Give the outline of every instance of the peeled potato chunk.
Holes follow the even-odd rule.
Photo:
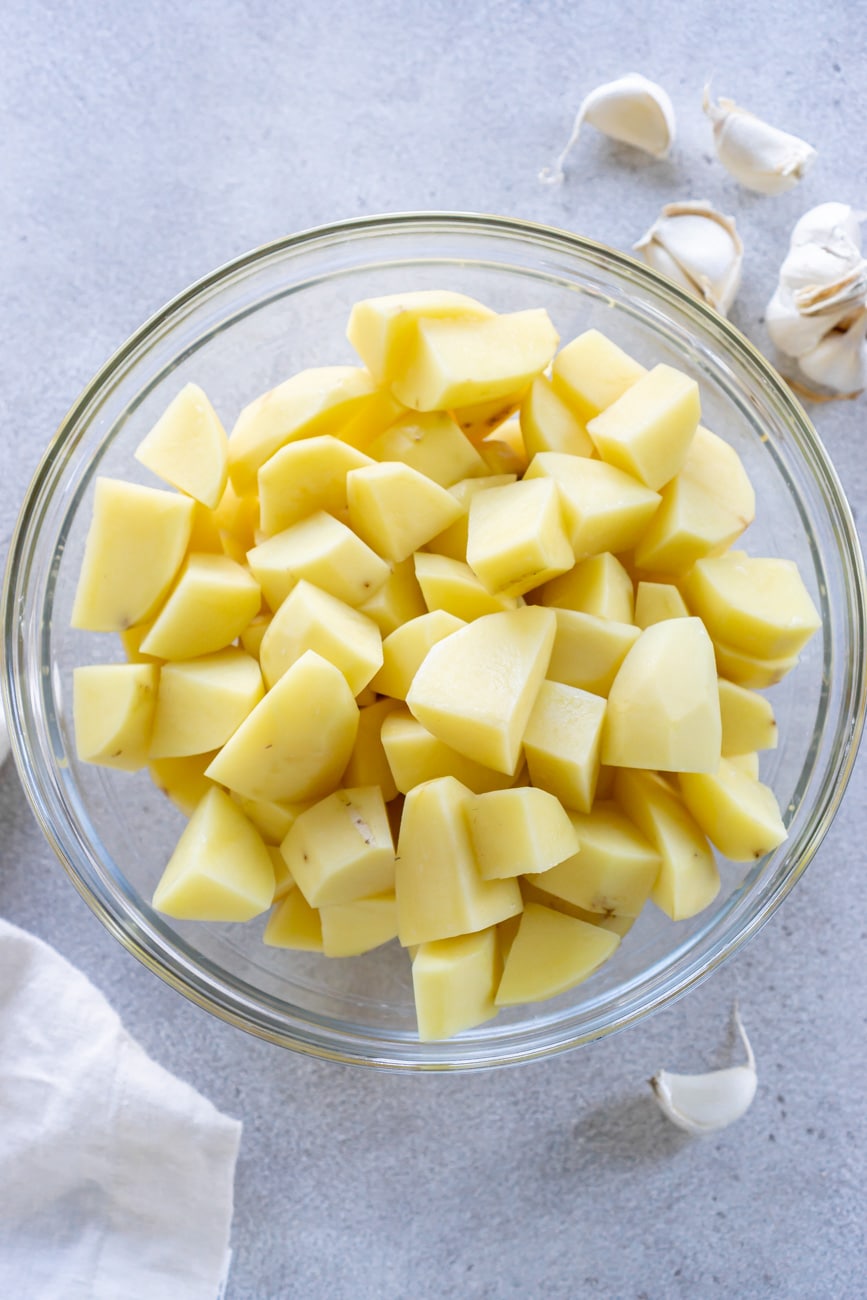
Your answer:
[[[196,384],[188,383],[180,391],[134,453],[137,460],[165,481],[212,509],[218,504],[226,487],[228,468],[228,439],[217,414],[203,390]]]
[[[755,518],[755,493],[739,455],[731,445],[700,424],[689,446],[680,476],[689,479],[698,485],[722,507],[738,518],[743,528],[747,527]]]
[[[520,412],[520,425],[527,454],[531,458],[539,452],[546,451],[562,452],[580,456],[591,456],[594,450],[593,443],[583,423],[557,393],[549,379],[542,374],[531,385],[522,402]]]
[[[434,610],[420,617],[409,620],[385,638],[382,644],[382,666],[371,680],[371,685],[376,692],[401,700],[405,699],[417,670],[432,646],[465,625],[464,621],[443,610]]]
[[[382,641],[378,627],[362,613],[305,580],[300,580],[274,614],[262,638],[259,656],[265,682],[269,688],[308,650],[314,650],[343,673],[354,697],[364,688],[382,664]]]
[[[390,828],[381,791],[377,786],[338,790],[299,815],[281,845],[281,850],[294,881],[312,907],[348,903],[391,890],[394,886],[395,858]]]
[[[653,847],[613,802],[597,801],[589,813],[570,812],[569,817],[579,850],[561,863],[530,878],[532,884],[589,912],[634,917],[640,913],[650,894],[660,868],[660,857]]]
[[[562,348],[555,359],[552,369],[552,381],[555,391],[584,424],[614,403],[635,383],[647,373],[644,367],[598,330],[592,329],[583,333]]]
[[[526,786],[483,794],[468,800],[465,806],[473,847],[481,875],[486,879],[514,877],[529,871],[542,871],[578,853],[578,840],[567,813],[555,797],[543,790]]]
[[[620,941],[618,936],[596,926],[533,902],[527,902],[515,936],[505,960],[502,977],[495,998],[496,1006],[504,1006],[540,1001],[564,992],[585,980],[615,952]]]
[[[331,957],[343,957],[359,955],[381,946],[397,937],[397,921],[396,898],[392,891],[351,902],[325,905],[319,909],[322,932],[322,949],[325,955]]]
[[[501,593],[491,593],[467,564],[443,555],[417,552],[413,559],[416,577],[429,611],[442,610],[468,623],[485,615],[518,608],[520,598]]]
[[[642,630],[654,624],[673,618],[689,618],[689,610],[677,586],[671,584],[641,581],[637,585],[635,597],[634,624]]]
[[[155,786],[173,802],[187,817],[191,816],[203,797],[215,785],[204,774],[214,757],[216,750],[201,754],[189,755],[173,758],[151,759],[148,764],[148,769]]]
[[[606,697],[626,654],[639,636],[639,628],[629,623],[620,622],[569,609],[556,608],[555,612],[557,623],[557,630],[547,675],[548,679]]]
[[[359,611],[375,622],[384,638],[408,620],[424,615],[428,608],[416,575],[414,560],[419,557],[414,557],[393,566],[390,572],[381,586],[358,606]]]
[[[473,495],[469,503],[467,563],[488,590],[510,596],[518,596],[570,569],[575,557],[563,526],[559,492],[551,480],[538,479],[513,483],[488,489]]]
[[[567,808],[588,811],[593,804],[600,763],[600,746],[606,709],[605,699],[593,694],[561,683],[546,680],[542,683],[524,733],[523,748],[533,785],[551,793]]]
[[[165,665],[161,668],[150,750],[150,758],[159,759],[206,753],[223,745],[243,722],[262,698],[263,688],[260,669],[256,661],[240,649],[229,647],[210,655]]]
[[[777,748],[778,730],[772,705],[764,696],[720,678],[718,685],[719,689],[722,730],[722,755],[726,757],[745,754],[751,751]]]
[[[452,776],[476,794],[510,787],[514,778],[475,761],[458,752],[430,733],[404,708],[397,708],[386,717],[381,726],[381,741],[397,791],[406,794],[416,786],[433,779]]]
[[[577,561],[608,551],[615,553],[628,550],[638,542],[660,502],[658,494],[618,468],[600,461],[553,452],[536,454],[527,470],[525,480],[548,476],[556,482],[561,492],[565,525]]]
[[[662,502],[635,550],[634,559],[638,567],[653,573],[679,575],[686,573],[697,560],[722,552],[740,536],[745,526],[742,518],[723,505],[700,485],[685,475],[676,475],[661,491]]]
[[[299,580],[305,579],[350,605],[357,606],[367,601],[386,582],[390,567],[345,525],[321,510],[248,551],[247,558],[251,571],[261,587],[270,608],[275,611]]]
[[[629,574],[617,557],[606,551],[582,560],[568,571],[541,586],[534,594],[534,599],[539,603],[625,624],[633,622],[633,585]]]
[[[588,423],[587,429],[601,458],[632,475],[654,490],[663,487],[682,467],[688,448],[698,426],[701,411],[698,385],[695,380],[668,365],[661,364],[654,367],[633,384],[614,402]]]
[[[159,911],[178,919],[209,921],[246,921],[263,912],[271,905],[275,888],[275,877],[269,853],[258,832],[226,793],[214,787],[201,800],[180,838],[153,896],[153,906]]]
[[[395,798],[399,794],[382,741],[382,729],[387,717],[401,705],[398,700],[382,698],[360,707],[358,730],[354,746],[342,778],[343,784],[348,787],[367,786],[379,786],[386,803]]]
[[[355,304],[350,314],[347,332],[348,339],[378,384],[386,385],[406,367],[418,325],[421,320],[482,320],[495,314],[490,309],[469,296],[449,291],[421,290],[367,299]]]
[[[494,1017],[497,1013],[494,997],[500,979],[501,967],[496,928],[492,927],[478,932],[421,944],[413,959],[412,970],[415,1003],[420,1041],[429,1041],[445,1039]]]
[[[403,463],[447,489],[460,480],[487,472],[484,460],[448,413],[444,411],[410,412],[395,422],[370,444],[367,453],[377,461]]]
[[[727,645],[717,640],[713,642],[718,673],[721,677],[745,688],[760,690],[777,684],[797,665],[799,658],[798,654],[769,658],[758,657],[738,648]]]
[[[227,556],[205,553],[190,553],[186,559],[177,582],[140,645],[140,652],[171,660],[189,659],[225,648],[241,634],[260,609],[261,592],[258,584],[248,571]]]
[[[703,831],[723,855],[735,861],[750,861],[760,858],[784,841],[787,834],[775,796],[767,786],[723,758],[716,774],[683,774],[679,781],[683,801]]]
[[[455,521],[462,513],[461,506],[447,490],[420,472],[401,462],[374,464],[349,472],[346,482],[350,525],[356,534],[378,554],[393,562],[400,562],[411,556],[417,549]]]
[[[516,474],[509,473],[500,475],[486,475],[482,477],[462,479],[451,486],[449,490],[462,508],[462,513],[452,524],[425,544],[425,550],[462,562],[466,561],[468,534],[469,508],[472,498],[479,492],[495,487],[503,486],[516,481]]]
[[[703,620],[712,639],[757,658],[773,659],[797,654],[821,625],[821,618],[803,583],[795,563],[784,559],[751,557],[740,551],[733,551],[719,557],[699,560],[684,581],[684,593],[691,610]]]
[[[129,771],[139,770],[147,764],[155,710],[158,668],[151,664],[120,664],[77,667],[73,674],[73,710],[76,751],[82,761]]]
[[[610,689],[602,743],[602,761],[611,766],[672,771],[716,772],[721,754],[721,719],[713,647],[700,618],[664,620],[645,629],[626,655]]]
[[[318,511],[324,511],[339,518],[345,516],[347,509],[346,476],[350,471],[373,463],[369,456],[331,435],[321,435],[289,443],[268,459],[258,470],[259,510],[260,526],[264,533],[274,536]]]
[[[310,906],[299,889],[293,887],[272,911],[263,934],[263,942],[269,946],[305,951],[323,952],[322,922],[318,910]]]

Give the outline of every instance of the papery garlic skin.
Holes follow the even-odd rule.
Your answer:
[[[601,85],[587,95],[580,106],[569,139],[552,167],[546,167],[540,174],[540,180],[557,185],[564,180],[563,163],[577,141],[585,121],[607,136],[642,150],[657,158],[665,157],[674,143],[676,128],[674,109],[669,96],[662,87],[637,73],[630,73],[614,81]]]
[[[693,1135],[706,1135],[722,1129],[743,1116],[753,1101],[757,1087],[757,1075],[754,1055],[739,1013],[735,1007],[735,1021],[747,1054],[747,1064],[698,1075],[684,1075],[661,1071],[649,1081],[661,1109],[676,1126]]]
[[[712,122],[715,148],[719,160],[732,176],[748,189],[768,195],[779,194],[793,187],[811,167],[817,155],[816,150],[805,141],[773,126],[726,98],[721,98],[715,103],[711,102],[709,87],[704,90],[703,109]]]
[[[743,255],[743,246],[733,218],[719,214],[706,200],[665,205],[655,223],[634,246],[650,266],[673,279],[684,288],[725,315],[733,302],[740,284]]]

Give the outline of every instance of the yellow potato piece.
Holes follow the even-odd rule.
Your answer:
[[[270,608],[276,610],[299,580],[304,579],[350,605],[357,606],[367,601],[386,582],[390,567],[346,526],[321,510],[248,551],[247,559],[251,570],[261,587]]]
[[[481,875],[486,879],[515,877],[527,872],[544,871],[578,852],[578,840],[567,813],[555,797],[543,790],[526,786],[482,794],[467,801],[465,807],[473,848]]]
[[[287,896],[289,892],[295,889],[295,885],[287,866],[278,846],[265,842],[274,871],[275,881],[275,886],[273,902],[278,903]]]
[[[531,385],[522,402],[520,412],[520,425],[527,454],[530,459],[539,452],[552,451],[587,457],[592,456],[594,449],[593,443],[582,421],[557,393],[549,379],[542,374]]]
[[[490,614],[517,609],[520,598],[488,591],[469,565],[442,555],[418,551],[413,558],[416,577],[428,611],[442,610],[465,622],[470,622]]]
[[[701,411],[698,385],[694,379],[665,364],[659,364],[638,379],[614,402],[588,423],[587,429],[601,458],[632,475],[654,490],[660,489],[674,477],[682,467],[690,444],[698,426]]]
[[[608,551],[615,553],[628,550],[638,542],[660,503],[659,495],[628,474],[604,462],[553,452],[546,452],[535,455],[526,473],[526,479],[544,477],[553,478],[561,491],[566,529],[574,550],[576,561]]]
[[[712,639],[755,658],[772,659],[796,655],[821,625],[821,618],[801,578],[795,563],[784,559],[751,557],[742,552],[732,551],[723,556],[700,560],[685,578],[684,595],[692,611],[702,618]]]
[[[507,1006],[546,999],[564,992],[585,980],[616,951],[620,941],[618,936],[593,925],[533,902],[528,901],[504,964],[503,974],[495,998],[496,1006]]]
[[[668,619],[689,617],[689,610],[678,588],[672,584],[640,581],[635,590],[635,599],[634,622],[638,628],[643,629]]]
[[[136,663],[159,664],[163,661],[158,656],[142,653],[141,646],[148,635],[153,622],[148,622],[136,625],[119,633],[119,637],[128,663]]]
[[[728,756],[728,762],[739,771],[742,772],[754,780],[758,780],[760,775],[759,754],[754,751],[746,753]]]
[[[471,404],[450,411],[449,414],[464,435],[475,445],[492,436],[496,430],[516,413],[525,395],[526,389],[517,393]]]
[[[523,311],[473,320],[419,318],[404,367],[391,376],[391,391],[405,406],[422,411],[452,409],[494,400],[523,390],[550,363],[560,339],[544,308]]]
[[[558,682],[544,681],[540,688],[523,736],[524,752],[533,785],[551,793],[567,808],[588,811],[594,800],[600,762],[600,748],[607,703],[598,696]]]
[[[375,691],[398,700],[404,700],[419,666],[432,646],[465,625],[464,621],[443,610],[435,610],[417,618],[411,619],[386,637],[382,644],[382,666],[371,680],[371,685]]]
[[[178,919],[209,921],[245,921],[264,912],[272,903],[275,887],[275,877],[269,853],[259,834],[243,813],[223,791],[213,787],[202,799],[181,836],[154,893],[153,906],[157,910]]]
[[[524,481],[487,489],[472,496],[469,506],[466,562],[488,590],[508,596],[519,596],[573,567],[574,555],[563,526],[559,492],[551,480],[540,479],[529,482]]]
[[[260,655],[261,645],[272,618],[271,612],[263,612],[256,615],[242,631],[239,637],[242,648],[253,657],[258,659]]]
[[[281,850],[296,884],[310,905],[316,907],[340,903],[348,903],[393,889],[395,866],[394,848],[384,802],[379,787],[360,787],[352,789],[339,789],[299,815],[281,845]]]
[[[393,566],[385,581],[374,594],[358,606],[359,611],[375,622],[384,638],[405,622],[423,615],[428,611],[415,571],[414,557]]]
[[[229,557],[241,564],[245,564],[247,552],[255,545],[255,534],[259,520],[259,504],[257,495],[251,493],[239,496],[229,481],[218,505],[213,512],[213,518],[221,539],[222,548]]]
[[[406,560],[422,545],[455,521],[462,514],[461,506],[447,490],[409,465],[395,462],[384,464],[375,464],[349,472],[346,481],[350,526],[376,553],[395,563]]]
[[[417,672],[407,696],[408,708],[424,727],[447,744],[477,762],[511,775],[518,769],[523,734],[548,666],[556,629],[554,611],[529,607],[483,616],[433,646]]]
[[[259,658],[266,685],[269,689],[307,650],[314,650],[343,673],[353,695],[358,695],[381,666],[383,655],[381,634],[373,621],[342,601],[302,579],[295,586],[274,614],[261,641]]]
[[[679,782],[684,803],[703,831],[724,856],[736,861],[750,861],[759,859],[783,842],[787,836],[776,798],[768,787],[724,758],[715,774],[682,775]]]
[[[635,383],[647,373],[645,368],[599,331],[592,328],[565,345],[555,359],[552,370],[552,383],[555,391],[580,420],[585,423],[613,404]]]
[[[700,424],[687,452],[680,476],[689,479],[702,488],[721,506],[737,517],[745,530],[755,517],[755,493],[739,456],[732,446]]]
[[[399,941],[404,947],[471,933],[488,928],[522,910],[520,889],[514,879],[485,881],[479,873],[463,811],[470,792],[452,777],[443,777],[414,788],[405,799],[398,843],[395,885],[397,900]]]
[[[638,916],[649,896],[660,868],[660,856],[649,842],[612,802],[598,802],[585,814],[574,812],[569,814],[579,851],[551,869],[532,877],[532,884],[591,913],[612,914],[629,917]]]
[[[482,458],[488,475],[513,474],[517,476],[523,475],[530,460],[523,442],[519,419],[515,417],[508,420],[501,425],[492,433],[477,441],[476,445]]]
[[[400,705],[396,699],[379,699],[360,708],[358,731],[353,749],[342,777],[342,784],[347,787],[378,786],[386,802],[396,798],[398,791],[382,742],[382,730],[385,719]]]
[[[267,844],[280,846],[299,816],[312,805],[312,801],[304,801],[293,803],[283,803],[276,801],[251,799],[233,792],[232,797],[248,818],[258,830]]]
[[[745,526],[742,518],[720,503],[695,481],[681,474],[674,477],[661,491],[662,502],[635,550],[634,559],[638,567],[655,573],[679,575],[687,572],[697,560],[721,553],[741,535]]]
[[[607,551],[582,560],[567,572],[542,586],[533,596],[536,601],[546,605],[579,612],[624,624],[632,623],[634,610],[633,585],[629,574],[618,558]]]
[[[606,698],[626,654],[639,636],[639,629],[633,625],[572,610],[559,608],[555,610],[557,629],[547,676],[550,681],[559,682]]]
[[[165,481],[189,495],[206,507],[217,507],[227,483],[228,439],[217,414],[203,390],[196,384],[188,383],[180,391],[134,453],[137,460]]]
[[[208,769],[208,777],[250,798],[290,803],[322,797],[334,790],[351,755],[358,728],[358,708],[342,673],[314,651],[308,651],[297,660],[262,699],[227,742]]]
[[[611,766],[672,771],[716,772],[721,753],[721,719],[713,648],[700,618],[666,620],[646,628],[626,655],[610,689],[602,743],[602,761]]]
[[[461,562],[466,561],[470,501],[477,493],[494,487],[504,486],[516,482],[516,474],[488,475],[477,478],[465,478],[454,484],[449,490],[461,506],[462,512],[455,522],[431,539],[425,545],[425,550],[448,557]]]
[[[224,555],[192,553],[188,555],[177,582],[141,643],[140,651],[165,659],[177,660],[198,657],[226,647],[241,634],[260,609],[261,592],[258,584],[248,571]]]
[[[278,451],[263,464],[258,472],[259,518],[261,529],[268,535],[279,533],[320,510],[345,520],[347,509],[346,476],[350,471],[371,464],[371,457],[331,435],[321,435],[290,443]]]
[[[615,776],[615,797],[622,810],[652,845],[660,857],[661,865],[651,892],[652,901],[673,920],[682,920],[697,914],[713,902],[720,889],[719,871],[712,851],[703,832],[671,785],[656,773],[622,769]]]
[[[798,664],[799,658],[798,654],[769,658],[764,658],[752,655],[739,648],[726,645],[719,641],[714,641],[714,650],[719,676],[745,688],[760,690],[777,684]]]
[[[164,665],[161,670],[149,757],[155,759],[200,754],[219,748],[229,739],[262,698],[263,688],[260,670],[255,660],[239,649],[231,647],[203,657]]]
[[[494,999],[502,968],[495,926],[479,932],[421,944],[413,958],[412,975],[419,1037],[421,1041],[442,1040],[489,1020],[498,1014]]]
[[[84,665],[73,670],[73,711],[76,752],[82,761],[132,772],[146,766],[155,712],[158,669],[154,664]]]
[[[361,301],[352,307],[346,336],[378,384],[385,385],[406,368],[419,322],[423,320],[476,320],[493,316],[492,310],[471,297],[450,291],[422,290],[413,292],[389,295]]]
[[[320,908],[323,953],[330,957],[344,957],[358,955],[375,949],[397,937],[397,914],[396,899],[393,891],[347,903],[325,905]]]
[[[93,509],[71,615],[71,627],[91,631],[122,631],[152,618],[182,563],[191,531],[194,503],[190,497],[107,478],[96,478]]]
[[[778,730],[772,705],[767,699],[753,691],[720,678],[718,682],[722,730],[722,756],[727,757],[734,755],[742,755],[754,750],[775,749],[778,743]]]
[[[188,553],[199,552],[221,555],[224,553],[223,543],[218,520],[217,509],[204,506],[200,501],[194,501],[191,531],[188,546]],[[225,490],[220,498],[221,502],[225,494]]]
[[[370,444],[367,453],[377,461],[405,463],[447,489],[460,480],[487,473],[485,464],[481,456],[448,413],[444,411],[434,411],[429,413],[411,412],[399,419]]]
[[[381,726],[381,740],[392,777],[398,791],[406,795],[416,786],[433,779],[452,776],[475,794],[507,788],[515,778],[487,767],[461,754],[431,734],[406,709],[398,707],[387,715]]]
[[[204,774],[217,751],[212,751],[202,754],[190,755],[173,758],[151,759],[148,765],[149,774],[155,786],[175,804],[186,816],[190,817],[201,800],[215,785]]]
[[[269,946],[306,951],[323,952],[323,943],[321,919],[318,911],[310,906],[299,889],[292,887],[270,915],[263,934],[263,942]]]

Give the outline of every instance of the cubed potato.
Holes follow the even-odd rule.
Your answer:
[[[214,787],[201,800],[179,840],[154,893],[153,904],[155,909],[177,919],[207,921],[245,921],[264,912],[272,903],[275,887],[274,871],[268,851],[258,832],[226,793]]]
[[[224,551],[222,537],[218,520],[217,508],[208,508],[198,501],[194,501],[191,530],[188,545],[188,554],[196,552],[222,555]],[[225,488],[219,500],[222,501],[225,494]]]
[[[73,670],[73,711],[76,751],[81,761],[132,772],[146,766],[153,727],[157,694],[158,670],[156,665],[141,663],[128,664],[104,664],[78,667]]]
[[[620,942],[617,935],[552,909],[531,902],[526,904],[518,929],[505,960],[503,973],[495,998],[496,1006],[507,1006],[539,1001],[558,995],[584,981],[615,952]]]
[[[545,605],[580,612],[624,624],[632,624],[634,609],[633,584],[629,574],[617,557],[607,551],[582,560],[567,572],[540,587],[534,594],[534,600]]]
[[[600,747],[607,703],[601,697],[558,682],[543,681],[524,733],[523,746],[532,784],[555,795],[566,808],[589,812],[594,800],[600,762]]]
[[[555,391],[584,424],[613,404],[635,383],[647,373],[645,368],[599,331],[591,328],[563,347],[555,359],[552,370],[552,383]]]
[[[660,855],[614,803],[598,801],[588,814],[570,813],[570,820],[580,851],[551,869],[532,877],[532,883],[550,894],[558,896],[591,913],[610,913],[631,917],[638,916],[649,896],[661,864]]]
[[[516,481],[516,474],[504,474],[473,478],[465,478],[454,484],[449,490],[462,508],[462,514],[448,527],[425,544],[425,550],[451,558],[461,562],[466,561],[470,501],[475,494],[490,488],[504,486]]]
[[[262,699],[263,685],[258,663],[240,649],[230,647],[213,654],[176,663],[167,663],[161,668],[149,757],[156,759],[202,754],[224,745]]]
[[[698,385],[694,379],[665,364],[659,364],[640,377],[614,402],[588,423],[587,430],[601,458],[630,474],[653,490],[658,490],[671,480],[682,467],[690,444],[698,426],[701,411]]]
[[[772,705],[766,698],[750,690],[721,678],[718,682],[722,730],[722,756],[742,755],[754,750],[775,749],[778,743],[778,730]]]
[[[241,411],[229,438],[229,474],[236,492],[241,496],[256,491],[258,470],[287,443],[308,437],[338,434],[344,425],[378,397],[377,387],[367,370],[342,365],[303,370],[254,400]]]
[[[141,623],[118,633],[124,652],[125,658],[128,663],[135,664],[145,663],[159,665],[162,661],[160,657],[144,653],[141,648],[143,642],[148,635],[153,621]]]
[[[319,908],[322,931],[322,944],[324,955],[331,957],[346,957],[359,955],[379,947],[397,937],[397,914],[396,899],[393,891],[347,903],[331,904]]]
[[[107,478],[96,478],[93,507],[70,620],[73,628],[92,631],[121,631],[151,619],[169,589],[184,558],[191,530],[194,504],[190,497]]]
[[[518,608],[519,598],[489,591],[466,563],[441,555],[418,551],[413,558],[415,573],[428,611],[442,610],[468,623],[486,615]]]
[[[295,884],[287,865],[278,846],[271,844],[266,841],[266,845],[275,875],[275,885],[273,903],[278,903],[287,896],[289,892],[295,888]]]
[[[394,566],[385,581],[374,594],[357,607],[378,626],[384,638],[407,621],[423,615],[428,611],[415,571],[414,556]]]
[[[659,495],[626,473],[604,462],[553,452],[544,452],[534,456],[525,478],[550,477],[558,484],[563,502],[564,521],[577,561],[607,551],[614,553],[628,550],[638,542],[660,503]]]
[[[460,408],[520,392],[550,363],[560,339],[545,309],[534,309],[476,319],[419,319],[403,367],[391,376],[391,391],[405,406],[422,411]]]
[[[755,751],[729,756],[727,761],[735,768],[749,777],[754,780],[758,780],[760,775],[759,753]]]
[[[719,892],[720,878],[715,858],[703,832],[671,785],[656,773],[622,769],[615,776],[615,797],[622,810],[652,845],[660,857],[661,865],[651,892],[652,901],[673,920],[683,920],[696,914],[711,904]]]
[[[529,458],[524,444],[519,418],[512,417],[487,436],[477,441],[476,445],[483,460],[488,475],[513,474],[517,476],[523,475],[529,463]]]
[[[375,623],[357,610],[305,580],[300,580],[274,614],[261,642],[260,665],[268,689],[308,650],[314,650],[342,672],[354,697],[364,688],[381,666],[383,657],[381,635]]]
[[[193,553],[188,555],[177,581],[141,644],[140,651],[164,659],[179,660],[193,658],[225,648],[235,641],[258,612],[261,604],[261,592],[258,584],[248,571],[223,554]]]
[[[295,883],[312,907],[351,902],[393,890],[394,885],[395,856],[385,804],[379,787],[360,787],[352,789],[339,789],[299,815],[281,845],[281,850]]]
[[[652,573],[679,575],[686,573],[697,560],[721,553],[735,541],[745,529],[742,518],[720,503],[691,478],[679,473],[661,490],[662,502],[635,550],[634,557],[637,566]]]
[[[322,924],[319,912],[310,906],[298,888],[292,888],[272,911],[263,934],[263,942],[269,946],[305,951],[323,952]]]
[[[588,457],[594,453],[593,443],[583,423],[575,413],[556,392],[550,380],[541,374],[531,385],[522,402],[520,412],[520,423],[525,449],[530,459],[539,452],[552,451]]]
[[[187,817],[191,816],[203,797],[215,784],[203,774],[218,751],[210,751],[205,753],[174,758],[152,759],[148,764],[149,773],[154,785],[180,809]]]
[[[719,676],[745,688],[758,690],[767,688],[777,684],[798,664],[799,658],[798,654],[769,658],[764,658],[750,654],[742,649],[726,645],[719,641],[714,641],[714,652]]]
[[[640,581],[635,590],[635,599],[634,622],[638,628],[643,629],[668,619],[689,617],[689,610],[677,586],[670,584],[645,581]]]
[[[519,596],[573,567],[574,555],[563,525],[559,492],[553,480],[539,479],[490,488],[474,495],[469,502],[467,562],[487,590],[509,596]]]
[[[138,461],[166,482],[210,508],[217,507],[227,483],[228,439],[217,414],[203,390],[196,384],[188,383],[179,392],[150,431],[136,449],[134,455]]]
[[[365,602],[385,583],[390,571],[387,562],[377,555],[345,525],[324,512],[318,512],[249,550],[247,557],[251,571],[261,587],[270,608],[275,611],[302,577],[355,608]]]
[[[241,632],[239,638],[241,646],[247,653],[257,659],[260,657],[261,645],[272,618],[270,612],[262,612],[256,615]]]
[[[357,737],[341,783],[345,787],[379,786],[386,804],[399,794],[382,741],[382,729],[386,719],[400,705],[398,700],[384,698],[360,707]]]
[[[475,445],[488,438],[502,425],[516,413],[525,395],[526,388],[519,392],[476,403],[451,410],[449,414],[464,435]]]
[[[247,553],[255,544],[255,534],[259,521],[259,502],[255,491],[240,496],[229,481],[218,505],[214,510],[214,520],[220,535],[222,548],[227,555],[238,563],[245,564]]]
[[[502,970],[496,927],[490,927],[479,932],[421,944],[413,958],[412,973],[419,1039],[425,1041],[447,1039],[462,1031],[487,1021],[497,1014],[494,998]]]
[[[639,636],[639,629],[631,624],[600,617],[569,609],[555,609],[557,629],[547,676],[550,681],[558,682],[606,697],[626,654]]]
[[[381,740],[392,777],[399,792],[406,794],[416,786],[430,780],[448,776],[453,777],[474,793],[503,789],[511,785],[515,778],[478,763],[458,752],[431,734],[404,708],[398,708],[388,714],[381,727]]]
[[[448,413],[444,411],[410,412],[394,423],[369,445],[369,455],[380,462],[403,462],[443,487],[448,488],[460,480],[486,474],[486,468],[481,456]]]
[[[544,790],[525,786],[482,794],[466,801],[465,807],[474,851],[481,875],[486,879],[516,877],[527,872],[544,871],[578,852],[578,840],[568,815],[558,800]]]
[[[688,450],[681,472],[682,477],[690,479],[705,490],[721,506],[739,518],[744,530],[755,518],[755,493],[739,456],[733,446],[700,424]]]
[[[359,407],[355,414],[339,427],[337,435],[341,441],[369,455],[371,444],[391,425],[406,414],[406,409],[389,390],[380,389]]]
[[[556,629],[554,611],[529,607],[483,616],[434,645],[419,668],[406,698],[411,713],[434,735],[476,762],[513,776],[518,767],[523,733],[548,667]]]
[[[385,386],[406,367],[419,322],[423,320],[473,320],[484,319],[493,315],[491,310],[471,297],[450,291],[423,290],[363,300],[355,304],[351,311],[347,331],[348,339],[378,384]]]
[[[358,730],[358,708],[342,672],[313,651],[307,651],[291,666],[232,735],[208,769],[208,777],[249,798],[290,803],[320,798],[334,790],[349,760]]]
[[[684,803],[703,831],[724,856],[736,861],[751,861],[759,859],[783,842],[787,836],[777,801],[771,789],[724,758],[715,774],[684,774],[678,779]]]
[[[233,792],[231,796],[260,833],[268,845],[280,845],[299,816],[312,805],[312,801],[304,801],[293,803],[283,803],[276,801],[251,799]]]
[[[666,620],[644,629],[626,655],[610,689],[602,743],[602,761],[611,766],[672,771],[716,772],[721,754],[721,720],[713,647],[700,618]]]
[[[751,656],[768,659],[797,655],[810,638],[821,626],[821,619],[794,562],[785,559],[751,557],[740,551],[733,551],[721,556],[699,560],[684,581],[684,595],[692,611],[703,620],[712,639]]]
[[[470,792],[452,777],[444,777],[417,787],[405,797],[397,851],[396,882],[399,940],[404,947],[484,930],[521,911],[522,904],[519,888],[515,880],[484,880],[479,873],[463,809]]]
[[[464,621],[443,610],[436,610],[408,621],[385,638],[382,644],[382,665],[371,681],[372,687],[380,693],[398,700],[404,700],[417,670],[430,648],[439,641],[465,625]]]
[[[263,532],[270,536],[282,532],[312,514],[322,511],[346,521],[347,508],[346,477],[349,471],[373,464],[371,457],[331,435],[321,435],[290,443],[279,450],[264,463],[258,471],[259,523]]]
[[[350,526],[375,552],[390,561],[397,563],[409,558],[416,550],[459,518],[462,512],[461,506],[447,490],[409,465],[399,462],[375,463],[350,472],[346,480]]]

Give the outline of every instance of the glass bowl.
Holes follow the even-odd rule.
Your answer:
[[[4,594],[5,690],[14,751],[35,814],[74,884],[108,929],[141,961],[199,1005],[244,1029],[291,1048],[335,1060],[412,1070],[462,1069],[526,1061],[582,1044],[622,1028],[683,994],[754,935],[806,869],[830,824],[852,768],[864,713],[864,573],[852,518],[836,474],[809,420],[773,369],[727,321],[628,256],[568,233],[512,220],[471,215],[412,214],[350,221],[276,242],[242,257],[188,289],[142,327],[93,379],[62,423],[34,478],[12,544]],[[586,983],[550,1002],[514,1009],[448,1042],[420,1043],[416,1039],[409,960],[396,943],[359,958],[337,960],[267,948],[260,942],[264,919],[241,926],[175,923],[153,911],[148,900],[185,820],[141,772],[133,776],[82,764],[76,759],[71,720],[71,671],[76,664],[121,658],[116,638],[70,631],[70,613],[97,474],[154,482],[131,456],[137,443],[184,381],[203,385],[228,428],[244,403],[304,366],[355,362],[343,332],[351,304],[364,297],[421,287],[448,287],[478,297],[500,311],[544,305],[565,341],[589,326],[599,327],[647,365],[665,360],[700,380],[704,423],[730,441],[742,457],[757,491],[758,515],[746,538],[750,552],[794,558],[822,615],[823,629],[808,645],[796,670],[771,692],[781,730],[778,750],[763,756],[763,777],[775,790],[789,825],[788,841],[755,865],[722,863],[723,888],[711,909],[677,925],[649,905],[612,960]]]

